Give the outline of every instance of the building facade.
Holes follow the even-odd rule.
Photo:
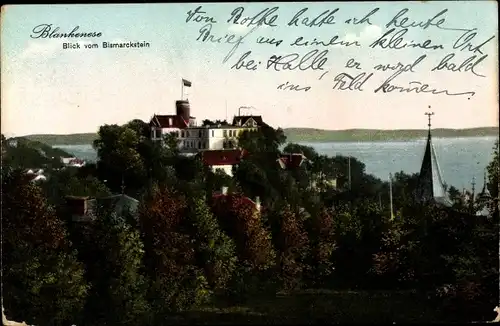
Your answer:
[[[176,101],[176,115],[153,115],[149,123],[151,130],[151,139],[154,141],[163,141],[166,136],[173,133],[177,137],[180,153],[187,155],[192,155],[204,152],[208,152],[200,156],[204,163],[209,166],[214,170],[219,169],[231,175],[232,166],[238,163],[242,155],[238,148],[238,137],[245,131],[254,131],[265,124],[261,116],[235,116],[231,124],[218,124],[198,125],[195,117],[190,116],[190,106],[188,101]]]

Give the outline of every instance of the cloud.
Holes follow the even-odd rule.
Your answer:
[[[61,38],[63,39],[44,39],[42,40],[38,39],[29,41],[25,49],[21,52],[20,57],[22,59],[32,59],[41,57],[44,58],[48,58],[52,57],[58,53],[63,50],[63,43],[79,43],[82,48],[86,44],[90,44],[93,42],[79,40],[77,41],[69,39]]]
[[[344,36],[344,40],[347,41],[353,42],[354,41],[369,41],[373,40],[382,35],[382,28],[376,25],[368,25],[359,33],[348,33]]]

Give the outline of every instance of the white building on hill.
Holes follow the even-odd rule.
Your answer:
[[[201,126],[196,123],[196,118],[190,115],[190,106],[188,101],[182,101],[176,101],[176,115],[155,115],[150,119],[151,135],[152,140],[161,141],[168,134],[173,132],[178,136],[179,142],[179,147],[182,153],[188,154],[208,150],[216,150],[233,149],[237,147],[237,137],[245,130],[255,130],[264,124],[261,116],[235,116],[231,125],[221,125],[223,124]]]

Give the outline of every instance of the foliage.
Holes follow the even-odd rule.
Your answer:
[[[227,196],[222,196],[215,199],[212,205],[212,209],[217,218],[222,229],[235,243],[237,256],[239,261],[238,267],[231,281],[231,294],[235,299],[244,300],[250,295],[274,290],[269,285],[269,282],[273,280],[269,278],[276,257],[273,248],[270,234],[264,227],[261,218],[260,213],[256,208],[254,203],[248,198],[240,194],[232,194]]]
[[[85,323],[96,324],[133,325],[147,320],[149,308],[145,295],[147,288],[147,280],[142,274],[143,245],[138,231],[133,229],[120,217],[113,213],[109,213],[104,210],[100,210],[96,221],[89,225],[78,225],[75,229],[74,237],[78,239],[81,260],[85,262],[86,268],[86,277],[92,285],[86,307],[86,318]]]
[[[123,126],[103,125],[94,144],[98,152],[98,163],[82,169],[53,170],[43,189],[50,203],[62,207],[64,195],[101,196],[121,191],[122,181],[128,194],[140,199],[138,223],[126,223],[123,218],[100,210],[98,221],[87,224],[71,224],[71,239],[78,250],[78,259],[84,263],[85,273],[76,258],[64,228],[38,188],[9,169],[16,164],[6,166],[3,197],[7,198],[7,205],[3,205],[5,248],[7,252],[5,277],[11,282],[5,286],[7,314],[15,319],[26,319],[25,314],[41,324],[55,324],[78,320],[79,312],[85,306],[83,322],[93,324],[145,324],[158,323],[178,312],[194,309],[221,294],[228,295],[232,303],[274,296],[278,290],[322,288],[356,290],[413,291],[430,302],[428,308],[466,321],[490,318],[488,314],[498,298],[498,231],[498,142],[488,169],[488,187],[495,200],[490,202],[491,216],[481,217],[471,214],[470,205],[461,191],[452,187],[447,190],[454,204],[450,209],[432,203],[418,204],[413,200],[419,174],[396,173],[392,178],[393,220],[389,203],[389,180],[380,180],[366,173],[364,164],[352,157],[319,155],[312,147],[286,142],[285,131],[265,125],[257,130],[242,132],[237,143],[246,153],[240,164],[233,167],[233,178],[204,166],[199,158],[179,155],[177,134],[167,134],[160,143],[149,140],[150,127],[141,120],[133,120]],[[307,158],[301,166],[282,169],[276,160],[284,153],[303,153]],[[46,305],[51,318],[41,312],[42,302],[55,293],[64,293],[60,300]],[[349,137],[367,138],[371,132],[352,130]],[[217,194],[222,187],[227,187],[228,195]],[[9,146],[4,136],[1,145]],[[257,197],[261,200],[262,207],[256,205]],[[24,148],[15,155],[24,156]]]
[[[334,217],[332,211],[325,208],[323,208],[316,213],[312,215],[307,224],[307,230],[311,248],[310,256],[308,260],[309,270],[307,277],[307,284],[314,287],[324,286],[333,274],[335,268],[333,258],[336,249]]]
[[[78,168],[67,168],[57,171],[53,171],[47,181],[40,185],[41,186],[49,202],[50,203],[59,207],[64,203],[64,198],[67,196],[78,196],[101,197],[105,197],[111,195],[111,192],[104,182],[100,181],[97,177],[90,175],[82,176]]]
[[[108,125],[101,126],[98,133],[99,138],[94,141],[94,147],[97,151],[98,157],[98,170],[102,179],[107,179],[108,183],[112,190],[118,191],[124,178],[128,185],[135,188],[140,187],[140,180],[146,177],[145,163],[138,150],[141,141],[141,137],[136,130],[128,126]]]
[[[150,296],[156,299],[152,303],[155,312],[159,318],[168,312],[183,310],[200,304],[207,300],[210,295],[207,282],[202,269],[197,266],[196,261],[195,240],[189,236],[184,219],[187,213],[187,199],[174,190],[166,187],[154,187],[142,200],[139,210],[139,222],[145,249],[145,266],[152,281]]]
[[[58,169],[64,167],[61,161],[61,157],[70,157],[73,156],[60,149],[51,147],[46,144],[36,141],[31,141],[23,137],[11,138],[8,141],[3,135],[2,146],[2,164],[6,166],[10,166],[14,168],[32,169],[41,168],[48,170]]]
[[[202,121],[202,126],[209,126],[220,125],[228,125],[230,124],[226,121],[228,120],[220,120],[218,119],[214,121],[207,119],[206,119]]]
[[[260,213],[256,208],[254,203],[248,198],[239,194],[234,194],[226,196],[220,197],[215,200],[212,208],[222,228],[235,242],[238,255],[241,262],[253,269],[260,270],[269,268],[272,264],[274,253],[270,239],[270,235],[264,228],[260,217]]]
[[[291,209],[287,204],[274,210],[267,210],[267,214],[266,218],[272,226],[272,236],[277,255],[278,277],[284,290],[292,290],[301,287],[303,275],[307,269],[306,260],[309,253],[309,240],[302,221]]]
[[[494,210],[498,216],[498,202],[500,186],[500,170],[499,166],[500,162],[499,153],[499,141],[497,140],[493,149],[493,157],[491,161],[487,167],[488,175],[488,189],[491,195],[495,200]]]
[[[21,171],[2,170],[2,201],[3,267],[3,297],[6,314],[13,320],[22,320],[41,325],[63,325],[74,320],[80,313],[84,304],[88,288],[83,276],[84,272],[83,266],[76,260],[76,256],[67,237],[67,233],[63,224],[56,216],[53,208],[48,205],[40,189],[29,181]]]

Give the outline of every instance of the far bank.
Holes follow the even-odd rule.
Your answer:
[[[308,128],[285,128],[284,131],[288,142],[370,142],[379,141],[383,142],[390,141],[407,141],[421,139],[426,137],[427,133],[427,129],[387,130],[365,129],[333,130],[328,130]],[[43,134],[27,135],[28,139],[42,142],[52,146],[57,145],[83,145],[92,144],[97,137],[97,133],[80,133],[76,134],[60,135]],[[433,129],[433,136],[437,138],[490,137],[499,137],[499,127],[481,127],[479,128],[457,129]]]

